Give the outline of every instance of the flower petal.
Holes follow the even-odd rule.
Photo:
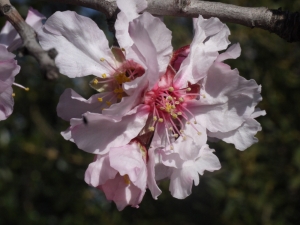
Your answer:
[[[214,150],[209,148],[208,145],[204,145],[200,150],[199,154],[196,160],[195,161],[195,167],[197,168],[197,172],[202,176],[205,170],[212,172],[221,168],[221,165],[219,160],[215,154],[213,154]]]
[[[0,121],[3,120],[7,119],[8,116],[10,116],[13,110],[14,100],[12,96],[13,91],[11,87],[9,87],[5,89],[5,91],[0,94]]]
[[[129,33],[131,37],[134,42],[133,48],[136,48],[137,51],[140,52],[144,59],[147,69],[145,73],[145,75],[148,79],[149,85],[148,89],[151,89],[156,83],[159,79],[160,73],[159,75],[159,70],[157,58],[157,54],[156,49],[147,31],[140,20],[136,19],[130,23],[129,28]]]
[[[120,11],[117,16],[117,19],[115,23],[116,37],[120,46],[126,49],[132,46],[133,42],[130,36],[128,31],[129,23],[140,15],[137,14],[144,10],[147,6],[147,1],[143,0],[126,0],[128,1],[121,0],[117,0],[116,2]]]
[[[107,106],[105,102],[99,102],[98,98],[101,98],[105,95],[107,95],[107,93],[100,93],[92,96],[87,100],[82,97],[73,90],[69,88],[67,88],[60,97],[59,102],[57,108],[57,112],[58,116],[67,121],[71,120],[73,118],[82,118],[82,114],[89,112],[96,113],[100,113],[104,107],[108,107]]]
[[[111,167],[115,169],[119,172],[121,176],[123,176],[127,174],[129,177],[131,182],[132,182],[137,186],[141,188],[143,187],[146,188],[146,182],[147,178],[146,167],[145,161],[143,159],[142,154],[138,145],[136,142],[134,142],[127,145],[121,147],[117,147],[111,148],[109,153],[110,163]],[[143,183],[139,185],[136,183],[139,179],[143,180]],[[141,179],[141,175],[143,178]]]
[[[241,126],[234,130],[229,132],[224,133],[220,132],[212,133],[208,133],[209,137],[214,137],[222,140],[228,143],[230,143],[234,144],[237,149],[242,151],[246,149],[256,142],[258,142],[258,140],[255,136],[257,132],[261,130],[261,125],[253,118],[247,118],[246,120]],[[260,115],[265,115],[265,111],[261,111],[264,112]]]
[[[110,166],[109,157],[108,155],[98,155],[95,160],[94,162],[90,163],[85,173],[85,182],[91,186],[96,187],[103,184],[107,182],[107,180],[112,179],[117,175],[117,171]]]
[[[107,116],[101,114],[89,113],[89,112],[84,114],[85,119],[87,123],[86,124],[82,122],[78,125],[78,119],[71,119],[71,127],[64,133],[68,139],[73,139],[79,148],[85,151],[96,154],[104,154],[108,152],[111,147],[117,147],[125,145],[131,141],[135,137],[136,137],[143,127],[146,122],[148,115],[149,111],[148,106],[138,106],[132,110],[127,114],[123,117],[121,121],[117,121]]]
[[[159,188],[156,182],[155,177],[155,153],[154,148],[150,148],[148,151],[148,161],[147,166],[148,174],[147,181],[147,185],[151,193],[153,198],[156,199],[162,192]]]
[[[125,181],[123,177],[118,174],[117,174],[115,178],[107,181],[104,185],[103,184],[100,188],[105,194],[107,199],[115,202],[117,207],[119,211],[123,210],[127,205],[138,208],[138,205],[141,201],[145,193],[145,190],[142,190],[131,183],[128,185]]]
[[[70,11],[64,12],[57,12],[50,17],[39,31],[38,34],[40,43],[44,49],[49,50],[47,49],[55,48],[59,53],[55,59],[55,61],[60,70],[60,72],[72,78],[93,74],[100,77],[103,74],[110,74],[114,72],[114,57],[108,45],[108,42],[103,31],[99,29],[96,23],[90,19]],[[100,61],[101,57],[105,60]]]
[[[193,180],[197,180],[199,184],[199,176],[197,172],[192,165],[178,169],[173,169],[173,172],[170,179],[170,184],[169,189],[173,197],[177,198],[178,199],[183,199],[190,195],[192,191]]]
[[[222,50],[226,48],[230,42],[228,40],[228,36],[230,32],[227,26],[220,21],[219,19],[215,18],[205,19],[201,16],[199,16],[193,40],[190,46],[190,52],[186,59],[182,63],[178,73],[177,74],[174,82],[177,87],[182,87],[186,85],[189,80],[192,84],[196,83],[207,75],[207,73],[210,67],[219,54],[218,51]]]

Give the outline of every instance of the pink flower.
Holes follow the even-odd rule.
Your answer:
[[[90,185],[96,187],[104,192],[108,200],[112,200],[116,203],[118,210],[123,210],[125,206],[130,205],[137,208],[143,197],[146,191],[147,173],[146,163],[147,159],[147,150],[137,141],[131,141],[130,143],[124,146],[116,147],[110,149],[109,153],[102,155],[97,155],[94,162],[89,165],[85,175],[85,181]]]
[[[206,144],[208,137],[220,139],[234,144],[237,149],[243,150],[250,146],[258,140],[253,136],[262,128],[255,118],[266,113],[262,110],[254,108],[262,98],[260,94],[261,88],[254,80],[247,80],[240,76],[237,69],[232,70],[229,66],[223,63],[224,60],[238,57],[241,51],[239,44],[233,45],[220,55],[218,51],[226,48],[229,43],[227,39],[229,32],[228,28],[217,19],[213,18],[205,20],[200,16],[197,22],[195,37],[191,45],[180,49],[174,53],[170,65],[155,87],[145,93],[144,104],[149,106],[149,117],[145,126],[143,136],[153,136],[150,146],[149,152],[154,152],[154,160],[155,180],[170,179],[170,190],[172,195],[177,198],[185,198],[190,194],[193,182],[196,186],[199,182],[199,174],[202,175],[204,170],[213,171],[220,168],[220,162]]]
[[[261,101],[260,88],[253,79],[249,81],[240,76],[237,69],[232,70],[229,66],[223,63],[222,61],[229,58],[237,58],[240,54],[240,48],[238,44],[232,46],[225,52],[219,55],[218,51],[227,47],[228,43],[227,37],[229,33],[228,28],[217,19],[213,18],[205,20],[200,16],[198,20],[194,39],[190,47],[183,48],[174,54],[171,64],[175,69],[170,66],[165,74],[159,81],[157,86],[145,94],[144,104],[151,106],[149,115],[153,118],[147,124],[149,131],[154,131],[154,136],[152,144],[155,147],[164,147],[172,149],[172,143],[180,136],[184,137],[189,135],[193,136],[195,144],[199,143],[202,146],[201,136],[206,134],[210,137],[218,138],[235,145],[237,149],[241,150],[245,149],[257,141],[254,135],[261,129],[260,124],[256,122],[255,118],[266,113],[254,107]]]
[[[19,73],[21,67],[17,65],[17,61],[13,59],[16,57],[11,52],[22,46],[22,41],[20,37],[16,31],[11,24],[7,21],[5,25],[2,29],[0,35],[0,120],[6,119],[12,113],[14,104],[12,84],[25,88],[18,84],[14,83],[15,76]],[[30,25],[35,29],[37,29],[42,26],[42,21],[45,17],[35,10],[31,8],[28,12],[26,22]]]
[[[17,65],[17,61],[15,60],[14,59],[15,55],[9,52],[6,48],[6,46],[0,44],[0,120],[5,120],[9,116],[10,116],[13,110],[13,107],[14,103],[12,85],[14,81],[15,76],[19,73],[21,67]]]
[[[123,48],[109,48],[108,43],[103,33],[92,20],[72,12],[57,12],[48,19],[39,33],[40,44],[46,49],[55,47],[59,53],[55,60],[61,72],[70,77],[80,77],[92,74],[96,76],[89,85],[99,92],[87,100],[83,98],[71,89],[67,89],[62,95],[57,108],[58,114],[61,118],[71,122],[71,127],[62,134],[66,139],[75,142],[79,148],[85,151],[98,154],[105,154],[110,148],[128,144],[130,140],[137,136],[145,124],[149,111],[145,105],[140,105],[145,90],[150,90],[164,73],[172,54],[171,39],[171,33],[160,20],[147,13],[142,15],[130,22],[132,18],[125,23],[127,30],[124,35],[125,40],[129,34],[132,41],[131,45],[127,45]],[[117,36],[122,40],[122,35]]]

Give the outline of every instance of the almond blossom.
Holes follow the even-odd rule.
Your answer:
[[[20,37],[17,32],[9,22],[7,21],[1,31],[0,36],[0,120],[5,120],[12,113],[14,104],[13,93],[12,85],[18,86],[28,91],[28,89],[18,84],[14,83],[15,77],[20,71],[20,66],[17,65],[17,61],[13,58],[16,56],[10,52],[13,51],[22,46],[22,41]],[[31,8],[28,12],[26,22],[30,25],[35,29],[37,29],[42,26],[42,21],[45,17],[37,11]]]
[[[254,119],[259,116],[265,115],[265,111],[255,108],[258,103],[262,99],[260,94],[261,88],[254,80],[247,80],[240,76],[237,69],[232,70],[223,60],[239,57],[241,50],[238,44],[232,45],[223,54],[217,52],[227,47],[229,43],[227,38],[229,34],[228,28],[217,19],[213,18],[206,20],[199,16],[196,25],[195,36],[191,45],[180,49],[174,53],[169,67],[153,89],[145,93],[144,104],[149,106],[150,111],[143,135],[153,135],[149,150],[154,151],[158,159],[154,167],[156,180],[170,179],[170,190],[172,195],[177,198],[185,198],[190,194],[193,181],[196,186],[199,182],[198,174],[202,175],[204,170],[212,171],[220,168],[220,164],[217,158],[206,144],[207,138],[217,138],[229,143],[233,143],[237,149],[244,150],[257,141],[254,136],[261,128],[260,124]]]
[[[13,110],[14,101],[13,96],[13,92],[12,85],[14,81],[15,76],[19,73],[21,67],[17,65],[17,61],[14,59],[15,55],[11,53],[7,50],[6,46],[0,44],[0,120],[5,120],[9,116],[10,116]]]
[[[85,182],[102,190],[108,199],[114,201],[120,211],[128,204],[136,208],[141,201],[147,187],[155,200],[162,193],[156,182],[165,179],[170,179],[170,192],[175,197],[181,199],[191,194],[192,184],[199,185],[199,175],[203,175],[204,171],[214,171],[220,169],[220,163],[213,150],[206,145],[209,138],[216,138],[234,144],[237,149],[244,150],[258,140],[254,136],[261,128],[255,118],[266,113],[255,107],[261,99],[261,87],[253,80],[247,80],[241,77],[237,69],[232,69],[222,61],[229,59],[236,58],[241,54],[238,43],[227,48],[230,43],[228,39],[230,32],[227,26],[215,18],[205,19],[200,16],[195,22],[195,36],[190,46],[183,47],[172,54],[171,39],[170,33],[161,20],[145,12],[139,15],[146,7],[145,1],[130,0],[128,8],[123,1],[118,0],[117,4],[120,9],[115,27],[120,48],[114,47],[109,48],[108,43],[103,33],[92,20],[72,12],[58,12],[51,16],[39,32],[40,43],[45,49],[56,48],[59,52],[56,62],[61,72],[71,78],[95,75],[89,85],[99,92],[86,100],[71,89],[66,89],[61,97],[57,108],[58,114],[61,118],[70,122],[70,127],[61,134],[65,139],[73,142],[81,149],[90,153],[96,154],[95,161],[90,164],[85,176]],[[221,50],[227,50],[220,54]]]

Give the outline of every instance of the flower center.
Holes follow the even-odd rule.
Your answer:
[[[145,94],[145,104],[151,105],[152,117],[152,121],[147,129],[150,131],[154,131],[159,123],[161,123],[164,125],[170,147],[172,148],[171,143],[175,140],[181,135],[185,139],[184,133],[181,128],[183,128],[185,123],[190,124],[195,128],[200,136],[201,134],[197,129],[194,124],[197,124],[196,118],[190,110],[186,106],[186,102],[199,96],[199,85],[190,85],[186,88],[179,89],[173,86],[162,88],[159,87],[155,90],[150,91]]]
[[[114,71],[112,74],[102,74],[101,77],[96,77],[90,82],[90,86],[97,91],[101,93],[106,93],[101,97],[97,99],[101,102],[105,101],[108,106],[116,102],[120,102],[123,97],[127,96],[127,95],[123,88],[123,84],[143,75],[145,71],[143,67],[137,63],[132,60],[126,60],[124,54],[125,50],[116,48],[113,48],[112,51],[115,56],[115,65],[112,65],[110,62],[103,58],[100,59],[100,62]]]

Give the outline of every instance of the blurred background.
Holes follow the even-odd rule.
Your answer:
[[[226,61],[234,68],[238,68],[241,75],[249,79],[255,79],[257,83],[262,85],[263,100],[258,106],[267,111],[267,115],[258,119],[264,129],[256,135],[260,141],[243,152],[237,151],[233,145],[220,142],[210,144],[216,151],[223,167],[214,173],[206,172],[201,178],[199,186],[193,188],[193,194],[184,200],[173,199],[168,190],[168,182],[160,183],[163,193],[158,200],[153,200],[148,190],[138,210],[127,206],[121,213],[117,210],[114,204],[107,201],[102,193],[86,184],[83,179],[85,170],[94,156],[77,149],[75,144],[65,141],[59,133],[68,127],[68,123],[56,117],[56,106],[60,95],[65,88],[71,87],[87,98],[94,92],[88,85],[89,79],[69,79],[62,75],[57,81],[48,81],[44,79],[35,60],[21,49],[16,53],[19,64],[22,68],[20,73],[16,78],[16,82],[30,88],[29,93],[15,87],[15,106],[13,114],[5,121],[0,122],[0,225],[21,225],[34,224],[56,225],[137,224],[142,225],[159,224],[248,225],[258,224],[269,225],[295,225],[300,224],[300,79],[300,44],[286,42],[274,34],[258,29],[251,29],[238,25],[228,24],[232,33],[230,37],[231,43],[241,43],[242,53],[238,59]],[[24,0],[20,1],[11,1],[25,18],[30,5],[48,17],[58,10],[76,10],[79,14],[89,16],[105,31],[112,43],[112,34],[108,33],[105,17],[98,12],[85,8],[61,4],[52,4],[45,1]],[[192,26],[191,19],[168,17],[165,20],[167,27],[173,31],[173,45],[175,49],[190,43],[192,39]],[[224,0],[221,2],[252,7],[264,6],[273,9],[280,8],[292,11],[300,11],[300,1],[292,0],[287,1],[279,0]],[[0,25],[3,26],[5,19],[1,16]]]

